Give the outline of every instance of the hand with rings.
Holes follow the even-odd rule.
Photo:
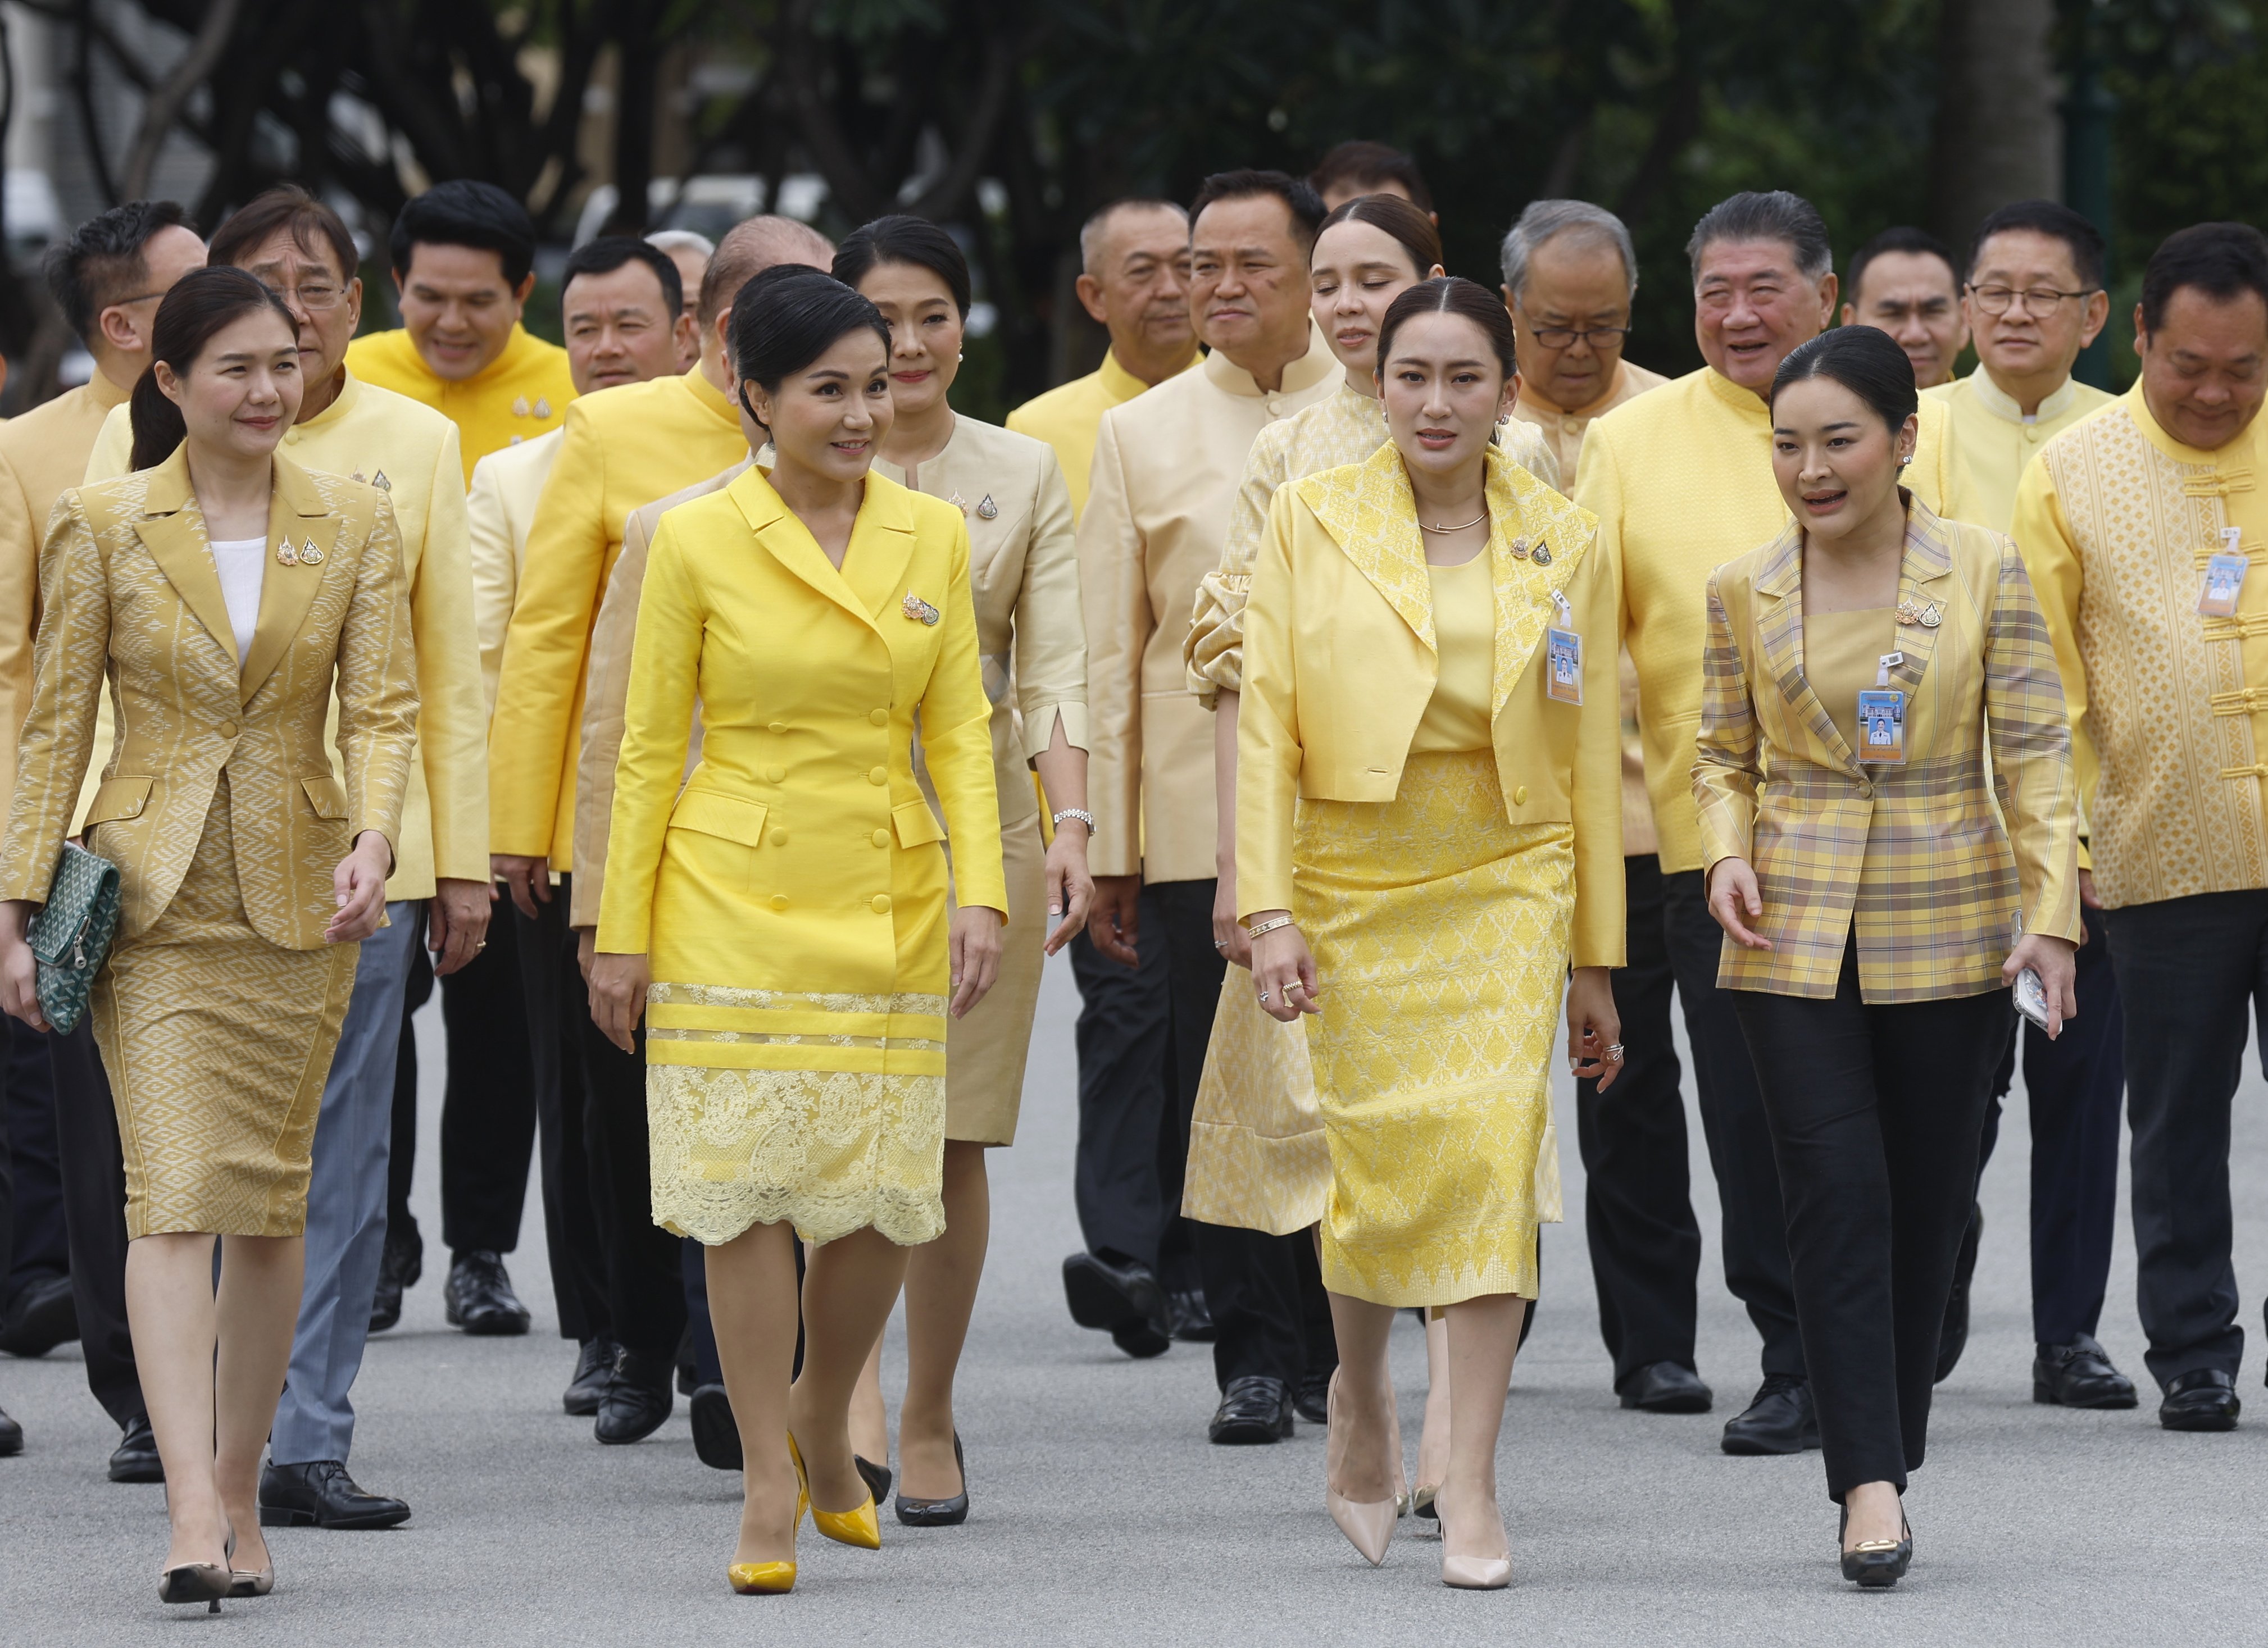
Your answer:
[[[1315,962],[1299,928],[1289,921],[1287,912],[1278,910],[1257,913],[1248,919],[1248,927],[1261,930],[1252,940],[1252,968],[1257,1001],[1263,1009],[1281,1022],[1295,1022],[1302,1013],[1321,1013]]]
[[[1603,1094],[1621,1074],[1625,1062],[1625,1047],[1619,1038],[1621,1026],[1608,971],[1605,967],[1579,967],[1572,970],[1565,1000],[1570,1071],[1580,1079],[1595,1080],[1598,1093]]]

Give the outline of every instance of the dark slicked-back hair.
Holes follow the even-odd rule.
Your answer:
[[[2250,224],[2231,222],[2193,224],[2169,235],[2153,254],[2145,269],[2140,296],[2143,331],[2153,334],[2160,328],[2173,295],[2182,288],[2193,288],[2216,300],[2226,302],[2250,291],[2268,304],[2268,239]]]
[[[1399,196],[1385,194],[1359,195],[1332,210],[1323,220],[1322,230],[1344,222],[1360,222],[1379,229],[1398,242],[1410,261],[1415,275],[1424,280],[1430,269],[1444,262],[1440,233],[1425,212]]]
[[[733,299],[729,337],[736,374],[742,383],[752,380],[774,393],[787,378],[809,367],[844,336],[864,330],[876,335],[886,356],[890,347],[890,327],[870,300],[829,275],[800,264],[782,263],[766,269],[744,283]],[[736,391],[744,410],[754,419],[743,386]]]
[[[44,258],[44,274],[50,291],[76,337],[92,344],[99,315],[105,307],[139,292],[149,279],[144,248],[151,238],[169,226],[193,227],[181,207],[172,201],[132,201],[99,214],[48,249]]]
[[[1812,379],[1825,379],[1839,384],[1866,403],[1895,436],[1918,410],[1918,398],[1912,366],[1903,349],[1889,333],[1870,326],[1848,326],[1830,329],[1791,350],[1776,370],[1770,396],[1772,403],[1789,385]]]
[[[1694,276],[1697,280],[1702,255],[1708,246],[1719,241],[1778,240],[1791,246],[1797,271],[1809,281],[1821,281],[1832,269],[1832,250],[1826,226],[1816,209],[1802,197],[1784,190],[1741,192],[1716,204],[1698,220],[1686,247]]]
[[[152,325],[151,361],[130,393],[129,417],[132,437],[129,467],[138,472],[168,459],[186,438],[185,418],[180,408],[166,395],[157,382],[156,364],[162,361],[179,377],[185,378],[216,334],[246,315],[268,313],[280,320],[286,340],[296,338],[298,324],[282,300],[247,272],[231,267],[210,267],[188,272],[168,292],[159,305]]]
[[[675,263],[664,251],[637,236],[606,235],[594,238],[571,254],[564,266],[561,282],[562,293],[578,276],[608,274],[635,261],[650,269],[660,284],[665,301],[664,318],[674,322],[683,305],[683,278]]]
[[[312,255],[335,259],[342,280],[352,280],[359,264],[359,251],[350,229],[335,210],[296,184],[283,184],[263,192],[231,215],[213,235],[208,249],[209,265],[240,267],[279,231],[288,231],[295,246]]]
[[[1244,168],[1218,173],[1205,178],[1188,210],[1192,227],[1206,208],[1216,202],[1269,195],[1280,199],[1286,207],[1293,239],[1305,253],[1310,250],[1327,211],[1318,193],[1307,184],[1280,171]]]
[[[495,185],[469,179],[441,182],[408,202],[394,221],[389,246],[394,272],[407,276],[416,244],[453,245],[494,252],[498,255],[505,284],[517,290],[533,267],[535,230],[526,210],[510,194]]]
[[[1918,227],[1897,225],[1881,231],[1861,246],[1850,260],[1844,298],[1853,304],[1857,303],[1866,269],[1877,257],[1900,254],[1934,256],[1944,264],[1957,293],[1962,277],[1950,249],[1943,242]]]
[[[836,279],[855,289],[878,264],[896,263],[928,269],[946,285],[961,318],[966,319],[972,301],[971,276],[964,255],[950,233],[932,221],[905,214],[891,214],[873,220],[851,232],[840,245],[830,270]]]
[[[1425,280],[1402,291],[1388,306],[1380,326],[1376,372],[1383,379],[1395,335],[1409,320],[1425,314],[1443,313],[1459,316],[1474,323],[1484,335],[1506,379],[1517,372],[1514,332],[1502,299],[1477,283],[1459,276],[1440,276]]]
[[[1985,243],[1993,236],[2007,232],[2029,231],[2064,241],[2071,254],[2074,269],[2082,286],[2091,291],[2103,284],[2106,246],[2104,236],[2092,222],[2066,205],[2044,199],[2031,199],[2007,204],[1987,216],[1978,226],[1971,240],[1965,279],[1973,279]]]
[[[1434,203],[1417,162],[1411,156],[1381,143],[1367,140],[1351,140],[1336,144],[1322,158],[1307,178],[1308,185],[1321,196],[1335,186],[1350,186],[1363,194],[1381,192],[1381,185],[1396,185],[1419,210],[1431,213]]]

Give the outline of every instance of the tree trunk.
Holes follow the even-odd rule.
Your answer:
[[[1940,92],[1933,141],[1932,227],[1962,255],[1978,222],[1995,209],[2020,199],[2060,197],[2061,124],[2057,105],[2059,88],[2050,48],[2056,0],[1944,0],[1940,42]]]

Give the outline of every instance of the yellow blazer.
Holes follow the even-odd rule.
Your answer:
[[[1899,602],[1941,622],[1899,623],[1893,683],[1908,692],[1905,762],[1860,764],[1803,675],[1802,531],[1793,522],[1771,543],[1715,570],[1708,585],[1703,717],[1692,779],[1705,865],[1742,856],[1755,868],[1764,909],[1755,927],[1775,948],[1751,952],[1725,938],[1719,985],[1822,999],[1835,995],[1847,940],[1855,925],[1862,997],[1870,1004],[1956,997],[1997,988],[2020,909],[2025,930],[2078,940],[2076,788],[2063,692],[2045,621],[2013,541],[1977,526],[1944,519],[1913,497],[1901,569]]]
[[[1237,866],[1241,914],[1292,907],[1294,798],[1364,802],[1391,800],[1440,673],[1429,580],[1410,486],[1398,451],[1388,444],[1362,463],[1322,472],[1278,489],[1259,547],[1247,611],[1239,736]],[[1485,490],[1494,526],[1489,548],[1497,614],[1491,739],[1507,815],[1514,824],[1566,822],[1573,827],[1577,890],[1572,964],[1622,966],[1625,943],[1614,573],[1595,546],[1594,519],[1491,447]],[[1554,592],[1566,599],[1575,630],[1584,637],[1582,706],[1549,698],[1540,657],[1544,629],[1561,623]],[[1550,547],[1548,564],[1513,555],[1513,545]]]
[[[268,562],[251,651],[241,662],[182,451],[153,468],[64,493],[40,555],[43,617],[35,644],[33,686],[0,867],[0,898],[44,901],[90,754],[98,700],[107,674],[119,736],[88,820],[90,847],[122,868],[124,937],[141,935],[166,911],[195,855],[221,774],[227,774],[238,875],[247,916],[256,931],[284,949],[315,949],[335,909],[332,874],[359,832],[374,829],[395,842],[416,737],[416,678],[400,540],[385,492],[275,458],[269,541],[296,546],[294,564]],[[344,785],[334,776],[324,737],[335,674]]]
[[[750,468],[724,489],[679,505],[661,519],[642,583],[597,944],[606,953],[650,953],[656,981],[813,996],[942,994],[946,987],[944,829],[917,786],[910,757],[917,714],[929,769],[957,848],[954,867],[961,902],[1006,910],[987,699],[979,670],[967,533],[960,511],[873,474],[839,572],[758,469]],[[702,759],[688,778],[683,764],[696,699],[703,726]],[[700,1058],[701,1043],[657,1043],[650,1059]],[[788,1048],[806,1069],[815,1050]]]

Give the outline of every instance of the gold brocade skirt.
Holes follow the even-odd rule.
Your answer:
[[[295,951],[274,945],[251,927],[242,903],[233,852],[227,777],[223,774],[192,861],[173,901],[149,931],[115,945],[91,995],[92,1026],[112,1088],[123,1151],[128,1236],[188,1232],[288,1238],[304,1233],[313,1129],[354,981],[358,944]]]
[[[1535,1298],[1539,1165],[1550,1137],[1550,1062],[1565,985],[1574,895],[1572,829],[1566,823],[1515,826],[1506,818],[1492,752],[1411,754],[1393,802],[1300,802],[1295,828],[1294,914],[1316,957],[1322,1013],[1305,1019],[1332,1173],[1322,1240],[1322,1278],[1330,1291],[1394,1306],[1441,1306],[1500,1293]]]
[[[1191,1120],[1182,1207],[1182,1216],[1200,1222],[1283,1235],[1307,1229],[1324,1217],[1332,1176],[1305,1031],[1277,1020],[1258,1005],[1248,970],[1231,965],[1223,981]]]

